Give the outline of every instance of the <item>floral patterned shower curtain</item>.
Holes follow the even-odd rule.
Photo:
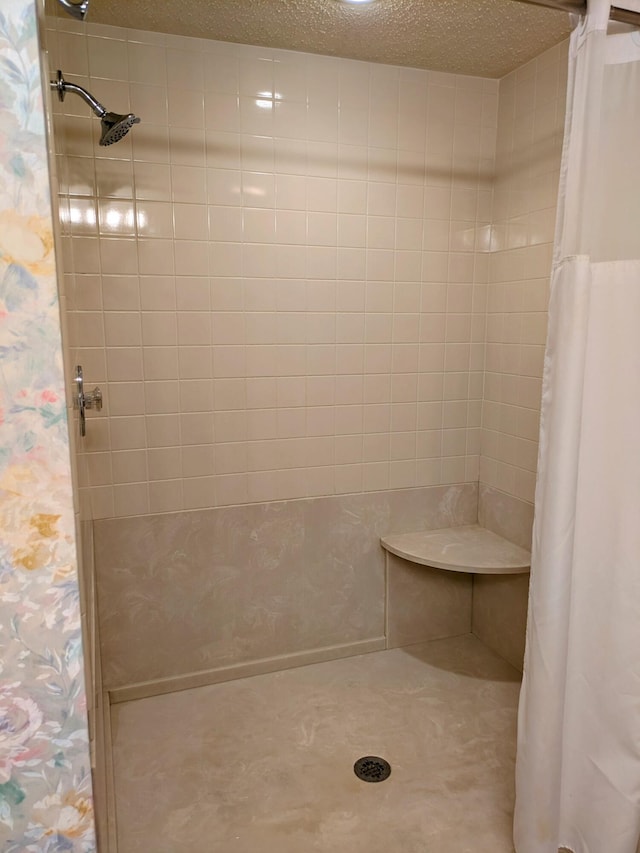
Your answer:
[[[0,4],[0,850],[6,853],[92,853],[96,848],[93,815],[74,532],[74,518],[53,243],[49,182],[34,0],[8,0]]]

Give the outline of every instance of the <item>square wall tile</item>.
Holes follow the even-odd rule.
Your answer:
[[[58,32],[57,51],[67,50],[75,74],[93,76],[101,94],[138,112],[144,119],[118,147],[97,149],[94,122],[75,110],[55,115],[70,306],[69,333],[96,375],[103,375],[109,406],[104,452],[117,453],[118,481],[92,484],[99,513],[167,512],[228,503],[409,487],[471,476],[479,454],[491,454],[480,467],[520,494],[530,493],[555,195],[557,160],[533,163],[534,140],[547,133],[557,142],[562,69],[559,55],[500,82],[351,62],[346,60],[89,25],[85,32]],[[479,436],[481,399],[510,411],[509,432],[501,417]],[[523,156],[522,175],[509,174],[516,143]],[[492,344],[484,389],[485,334]],[[497,149],[496,191],[488,181]],[[469,400],[476,404],[474,419],[467,418]]]

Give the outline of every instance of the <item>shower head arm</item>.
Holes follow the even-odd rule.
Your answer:
[[[60,101],[64,101],[65,93],[71,92],[79,95],[91,108],[98,117],[101,118],[106,115],[107,111],[89,92],[79,85],[65,81],[60,70],[58,70],[56,80],[50,83],[52,89],[57,90]]]
[[[79,20],[84,20],[85,17],[88,11],[89,4],[89,0],[82,0],[82,2],[76,3],[69,0],[58,0],[59,4],[73,17]]]

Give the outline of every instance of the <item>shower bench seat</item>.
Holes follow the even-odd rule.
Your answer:
[[[391,534],[381,538],[381,545],[388,552],[411,562],[444,570],[477,574],[516,574],[530,572],[530,552],[508,541],[480,525],[475,524],[418,532],[399,534]]]

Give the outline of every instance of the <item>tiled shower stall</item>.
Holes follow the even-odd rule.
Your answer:
[[[102,687],[114,702],[305,663],[471,632],[517,667],[522,661],[527,591],[526,577],[446,577],[400,564],[386,576],[380,535],[477,521],[526,548],[530,541],[548,285],[564,114],[566,45],[557,46],[499,81],[48,18],[46,37],[51,78],[57,68],[115,111],[133,111],[143,119],[119,144],[100,149],[98,124],[80,98],[52,99],[68,366],[83,364],[86,384],[103,388],[104,410],[91,414],[76,456],[85,532],[85,572],[95,579]],[[414,604],[429,599],[426,613]]]

